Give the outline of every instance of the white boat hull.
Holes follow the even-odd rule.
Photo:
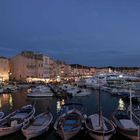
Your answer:
[[[109,140],[112,136],[112,134],[105,136],[94,134],[96,133],[89,132],[89,135],[93,138],[97,140]]]
[[[22,116],[22,112],[20,115],[19,112],[15,111],[8,115],[2,119],[0,121],[0,137],[3,136],[13,133],[20,130],[24,123],[33,117],[33,116],[35,112],[35,108],[33,107],[31,111],[30,110],[29,115],[27,112],[26,116]],[[21,109],[27,109],[25,108],[29,109],[27,108],[31,106],[29,105],[25,106]],[[18,117],[18,115],[17,115],[18,113],[21,118],[15,118],[13,117]],[[21,119],[19,122],[16,120]],[[25,115],[25,111],[23,114]],[[9,120],[14,119],[11,121]]]
[[[26,140],[29,140],[31,138],[36,137],[42,134],[46,131],[48,131],[49,128],[44,128],[43,130],[39,131],[31,131],[33,132],[29,131],[31,132],[23,131],[22,131],[24,136],[26,137]]]
[[[63,140],[68,140],[75,136],[79,133],[80,129],[77,130],[73,132],[70,132],[66,133],[66,131],[64,135],[62,132],[58,132],[58,133]]]
[[[27,138],[25,139],[29,139],[35,137],[36,137],[42,134],[46,131],[48,131],[49,128],[51,123],[52,123],[53,117],[51,113],[44,113],[40,114],[34,118],[34,120],[31,124],[30,121],[22,127],[22,130],[21,128],[23,135]],[[45,119],[43,121],[36,125],[33,123],[35,123],[38,118],[38,120],[40,119],[41,121],[41,117],[43,120],[44,115],[45,117]],[[48,115],[45,116],[45,114],[46,114]],[[48,118],[50,119],[47,119]]]
[[[39,97],[37,98],[42,97],[52,97],[53,95],[53,93],[29,93],[28,92],[27,97],[31,97],[34,98],[34,97],[36,98]]]
[[[85,125],[88,131],[89,135],[93,138],[97,140],[109,140],[113,135],[115,131],[115,129],[113,125],[107,118],[103,117],[102,116],[102,120],[100,119],[101,124],[102,122],[102,126],[99,125],[99,116],[98,114],[95,114],[91,115],[87,118],[90,119],[91,123],[87,122],[90,120],[86,120],[85,123]],[[91,126],[89,125],[90,123],[91,125]]]
[[[60,136],[63,140],[69,140],[70,139],[79,133],[81,129],[82,125],[82,121],[83,117],[80,111],[76,109],[71,109],[73,110],[70,110],[60,116],[60,118],[58,118],[54,125],[54,128],[56,131]],[[80,125],[76,127],[76,128],[71,130],[71,129],[67,131],[67,130],[64,129],[64,126],[60,127],[59,119],[60,121],[62,119],[63,121],[63,117],[67,117],[67,115],[72,114],[74,113],[77,114],[81,120]]]
[[[3,136],[13,133],[20,130],[22,126],[22,123],[21,125],[14,127],[12,127],[0,128],[0,137]]]
[[[122,132],[123,131],[119,131],[121,134],[128,138],[132,140],[140,140],[140,135],[139,137],[137,136],[133,136],[128,134],[127,136],[127,134]]]

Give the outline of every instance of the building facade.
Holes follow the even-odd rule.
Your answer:
[[[30,51],[24,51],[19,54],[11,58],[10,62],[11,68],[10,66],[11,71],[10,72],[10,76],[11,80],[18,80],[30,82],[35,81],[42,81],[47,82],[52,81],[65,80],[74,79],[78,77],[78,78],[86,76],[92,76],[95,74],[96,70],[95,68],[77,67],[73,67],[70,65],[66,64],[66,63],[61,61],[55,60],[45,55],[37,53]]]
[[[8,81],[9,79],[10,70],[9,59],[8,59],[4,57],[0,57],[0,82]]]
[[[11,77],[12,79],[26,81],[28,77],[29,78],[43,78],[44,74],[43,76],[44,71],[43,66],[43,56],[42,54],[38,54],[31,51],[24,51],[12,58],[11,59]]]

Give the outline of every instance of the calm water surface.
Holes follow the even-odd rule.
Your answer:
[[[42,98],[38,99],[28,98],[26,96],[27,93],[25,89],[15,94],[1,94],[0,97],[0,106],[1,110],[5,112],[7,114],[11,112],[16,109],[18,109],[23,106],[27,104],[33,103],[35,102],[36,111],[36,115],[43,112],[49,107],[54,116],[54,122],[57,117],[57,113],[60,109],[62,104],[65,103],[72,102],[81,103],[84,105],[87,116],[88,115],[95,113],[98,111],[98,98],[99,92],[91,90],[91,94],[89,96],[83,97],[75,97],[66,99],[60,98],[62,99],[57,99],[54,97]],[[105,116],[109,118],[114,110],[117,108],[119,99],[121,99],[119,97],[111,96],[109,93],[105,92],[100,92],[101,101],[101,106],[104,117]],[[33,140],[61,140],[61,138],[57,135],[53,129],[52,127],[49,131],[40,136],[36,138],[31,139]],[[25,138],[20,131],[19,132],[0,138],[0,140],[25,140]],[[84,130],[83,132],[82,132],[74,138],[71,140],[92,140]],[[127,139],[120,135],[121,134],[117,134],[111,139],[114,140],[127,140]]]

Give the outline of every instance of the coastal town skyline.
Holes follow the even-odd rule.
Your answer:
[[[30,53],[32,54],[45,56],[54,61],[57,63],[69,65],[76,68],[100,68],[98,69],[103,68],[109,68],[115,71],[117,68],[118,70],[125,69],[139,69],[140,67],[138,66],[112,66],[114,65],[110,66],[112,65],[104,66],[95,66],[85,65],[77,63],[68,63],[64,60],[57,59],[54,57],[47,55],[42,52],[42,53],[37,51],[29,50],[23,50],[19,52],[16,52],[18,53],[10,56],[9,56],[1,54],[0,53],[0,58],[3,59],[11,60],[13,58],[17,56],[22,54],[23,53]]]
[[[46,0],[0,0],[0,140],[27,140],[31,139],[42,140],[118,140],[140,140],[140,60],[140,0]]]
[[[139,7],[140,3],[139,1],[123,0],[113,1],[109,0],[105,1],[101,0],[95,0],[81,1],[77,0],[67,1],[62,0],[58,1],[56,0],[40,1],[36,0],[26,1],[9,1],[5,0],[0,2],[0,16],[1,20],[0,33],[0,55],[10,57],[15,55],[23,50],[29,50],[45,54],[56,59],[57,60],[64,61],[69,64],[79,64],[89,66],[101,67],[108,66],[122,66],[139,67],[140,49],[139,44],[140,46],[139,36],[140,30],[139,26],[140,20],[140,11]]]

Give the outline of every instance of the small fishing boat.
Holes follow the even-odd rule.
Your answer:
[[[83,120],[84,120],[82,112],[76,108],[72,107],[74,108],[70,109],[69,110],[68,106],[65,105],[64,109],[66,106],[65,113],[64,112],[65,111],[62,111],[63,113],[59,116],[54,125],[54,128],[56,131],[60,136],[63,140],[68,140],[78,134],[82,127]]]
[[[51,97],[53,96],[53,93],[51,92],[43,92],[45,93],[41,92],[35,92],[33,93],[29,93],[28,92],[27,97],[36,98],[38,98]]]
[[[51,122],[52,124],[53,116],[50,112],[47,111],[38,115],[34,118],[30,120],[26,123],[25,124],[24,126],[23,124],[22,130],[21,128],[23,134],[26,138],[27,140],[29,139],[40,135],[49,129]]]
[[[21,128],[25,122],[32,118],[35,112],[35,110],[34,106],[30,105],[25,105],[27,106],[23,106],[22,108],[11,113],[2,119],[0,121],[0,136],[4,136],[15,132],[21,129]]]
[[[97,140],[109,140],[111,138],[115,131],[115,129],[112,123],[108,119],[104,117],[99,115],[100,114],[94,114],[89,116],[88,116],[85,122],[85,126],[88,131],[89,135],[93,138]]]
[[[130,139],[135,140],[140,140],[140,127],[139,129],[140,124],[140,120],[139,119],[138,120],[136,116],[132,114],[132,119],[129,115],[128,111],[126,110],[118,110],[114,112],[112,116],[112,120],[117,131],[121,133],[123,135]]]
[[[50,88],[51,87],[45,86],[41,85],[43,86],[38,86],[35,88],[31,89],[31,93],[30,91],[27,95],[27,97],[35,98],[38,98],[51,97],[54,95]]]
[[[4,112],[0,112],[0,118],[1,120],[4,116]]]
[[[27,95],[27,97],[35,98],[48,97],[52,97],[53,96],[53,92],[51,91],[50,87],[42,85],[41,86],[37,86],[37,87],[32,89],[31,92],[30,91]]]
[[[119,132],[126,137],[133,140],[140,140],[140,119],[133,113],[132,108],[132,103],[131,88],[130,90],[130,104],[129,109],[123,108],[125,109],[117,109],[112,115],[112,120],[117,131]]]
[[[99,90],[99,91],[97,95],[98,99],[98,112],[97,114],[93,114],[87,117],[86,121],[85,122],[85,126],[87,130],[89,135],[93,138],[97,140],[109,140],[111,138],[115,131],[115,129],[113,125],[110,120],[105,117],[102,115],[100,99],[100,86],[98,90]]]

